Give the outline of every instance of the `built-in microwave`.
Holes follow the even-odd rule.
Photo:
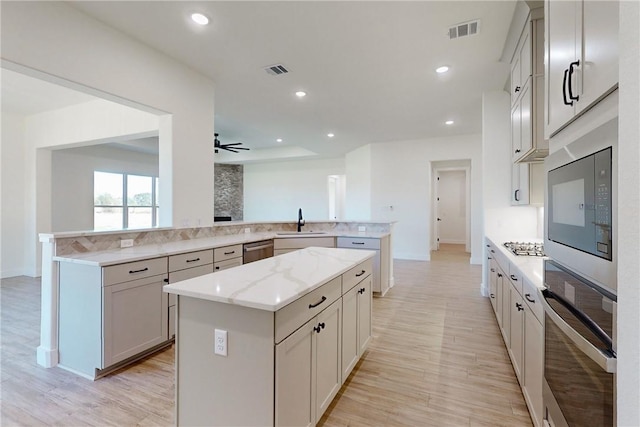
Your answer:
[[[551,154],[545,161],[545,167],[547,171],[547,181],[545,211],[545,251],[548,256],[568,268],[589,278],[601,286],[615,293],[616,285],[616,244],[617,186],[616,165],[618,129],[617,118],[605,123]]]

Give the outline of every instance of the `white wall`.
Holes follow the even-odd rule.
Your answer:
[[[303,209],[304,220],[329,220],[329,200],[328,175],[342,175],[345,171],[345,159],[329,159],[327,160],[314,160],[256,164],[244,164],[244,221],[296,221],[299,207]]]
[[[136,174],[150,176],[158,176],[158,159],[156,155],[124,150],[101,145],[61,150],[52,151],[52,231],[66,231],[89,230],[93,229],[93,205],[94,195],[93,176],[95,171]]]
[[[345,159],[346,186],[345,197],[345,219],[355,221],[361,220],[364,221],[371,220],[372,177],[373,178],[371,159],[371,145],[366,145],[350,152],[346,154]]]
[[[161,226],[209,225],[213,223],[213,165],[211,146],[214,124],[214,94],[212,81],[180,63],[138,42],[61,2],[8,2],[2,4],[2,67],[84,91],[156,114],[159,118],[160,174],[163,184],[160,194],[160,202],[162,207]],[[50,167],[46,153],[35,154],[33,146],[26,154],[27,188],[28,220],[45,228],[37,228],[37,232],[48,232],[42,210],[48,206],[46,190],[35,188],[38,182],[46,184],[47,178],[42,176]],[[32,251],[27,258],[36,259]],[[39,193],[42,200],[35,200]]]
[[[620,5],[620,45],[619,116],[619,137],[618,180],[619,184],[618,227],[618,247],[625,249],[618,251],[618,323],[617,422],[619,426],[640,426],[640,372],[638,368],[640,364],[640,172],[638,166],[640,162],[640,50],[640,3],[635,1],[622,1]]]
[[[22,275],[26,274],[26,260],[25,256],[26,248],[25,197],[25,179],[24,160],[25,152],[23,140],[24,136],[24,117],[1,112],[2,127],[0,153],[0,278]]]
[[[371,197],[371,220],[395,221],[393,247],[394,257],[404,259],[429,260],[432,228],[432,162],[466,159],[471,160],[471,263],[480,263],[482,258],[482,226],[481,217],[482,187],[481,140],[480,135],[466,135],[453,137],[371,144],[371,168],[372,172]],[[352,178],[347,173],[347,186]]]

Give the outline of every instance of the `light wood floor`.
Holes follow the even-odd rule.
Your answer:
[[[369,348],[321,421],[326,426],[531,426],[530,418],[510,363],[488,300],[479,295],[481,267],[469,265],[469,255],[455,245],[441,245],[441,250],[432,254],[432,262],[394,261],[395,285],[384,298],[374,298],[373,339]],[[82,378],[58,368],[44,369],[35,364],[35,350],[39,342],[40,280],[20,277],[2,280],[0,286],[1,310],[0,425],[125,426],[173,425],[174,403],[174,350],[170,348],[141,362],[94,382]]]

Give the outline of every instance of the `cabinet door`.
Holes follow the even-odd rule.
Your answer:
[[[358,360],[359,353],[358,326],[358,321],[359,315],[358,310],[359,284],[351,289],[342,296],[342,311],[343,315],[342,340],[342,383],[344,383]]]
[[[167,274],[109,286],[103,288],[103,369],[162,343],[168,340],[168,294],[162,290]]]
[[[520,157],[521,149],[521,103],[517,102],[513,108],[511,112],[511,134],[512,162],[515,162]]]
[[[530,189],[529,178],[529,164],[525,163],[517,163],[512,165],[512,184],[511,201],[512,205],[529,205],[529,193]]]
[[[565,87],[565,82],[568,77],[568,70],[571,63],[577,60],[576,41],[578,28],[576,13],[582,2],[574,1],[555,1],[545,0],[546,45],[545,56],[547,66],[545,118],[545,135],[547,139],[574,116],[574,106],[565,104],[565,94],[568,100],[568,94]]]
[[[510,346],[510,333],[511,301],[511,286],[509,281],[504,275],[501,271],[502,279],[502,298],[501,304],[502,320],[501,324],[503,336],[505,343],[508,349]]]
[[[542,389],[544,370],[544,328],[529,308],[525,312],[524,337],[524,383],[523,392],[528,404],[530,412],[536,425],[543,426],[543,406]]]
[[[358,339],[359,347],[358,356],[361,356],[367,348],[371,338],[372,320],[372,278],[370,276],[355,287],[358,288]]]
[[[582,24],[583,56],[581,65],[582,85],[582,94],[577,106],[578,111],[583,110],[603,95],[607,94],[610,90],[617,86],[618,80],[618,65],[619,51],[618,47],[619,17],[619,1],[583,1],[583,20]]]
[[[502,320],[503,317],[502,312],[503,286],[504,280],[504,276],[500,269],[497,265],[495,262],[496,270],[496,317],[501,330],[503,325]]]
[[[492,258],[490,258],[489,263],[489,293],[490,301],[494,310],[494,314],[497,314],[497,273],[495,260]]]
[[[510,284],[510,341],[509,350],[511,354],[514,370],[519,381],[522,385],[523,350],[524,316],[524,303],[522,298],[512,284]]]
[[[313,338],[316,333],[313,329],[317,323],[315,317],[276,346],[275,387],[275,426],[311,426],[315,424],[315,407],[312,403],[314,397],[312,393],[312,386]]]
[[[341,331],[342,327],[341,310],[342,305],[339,299],[316,317],[316,331],[314,335],[315,353],[315,370],[313,371],[312,384],[315,384],[315,422],[319,420],[341,387]]]
[[[533,116],[532,113],[532,92],[531,88],[532,84],[531,79],[523,86],[521,98],[519,103],[520,107],[520,142],[519,146],[520,152],[514,153],[518,158],[532,149],[533,144],[532,139],[533,130],[532,125]]]

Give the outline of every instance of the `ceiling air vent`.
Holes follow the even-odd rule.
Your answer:
[[[268,66],[263,69],[269,74],[272,75],[280,75],[285,74],[289,72],[287,68],[282,64],[276,64],[274,65]]]
[[[476,35],[479,31],[480,20],[474,20],[454,25],[448,29],[448,34],[450,39],[455,39],[468,36]]]

